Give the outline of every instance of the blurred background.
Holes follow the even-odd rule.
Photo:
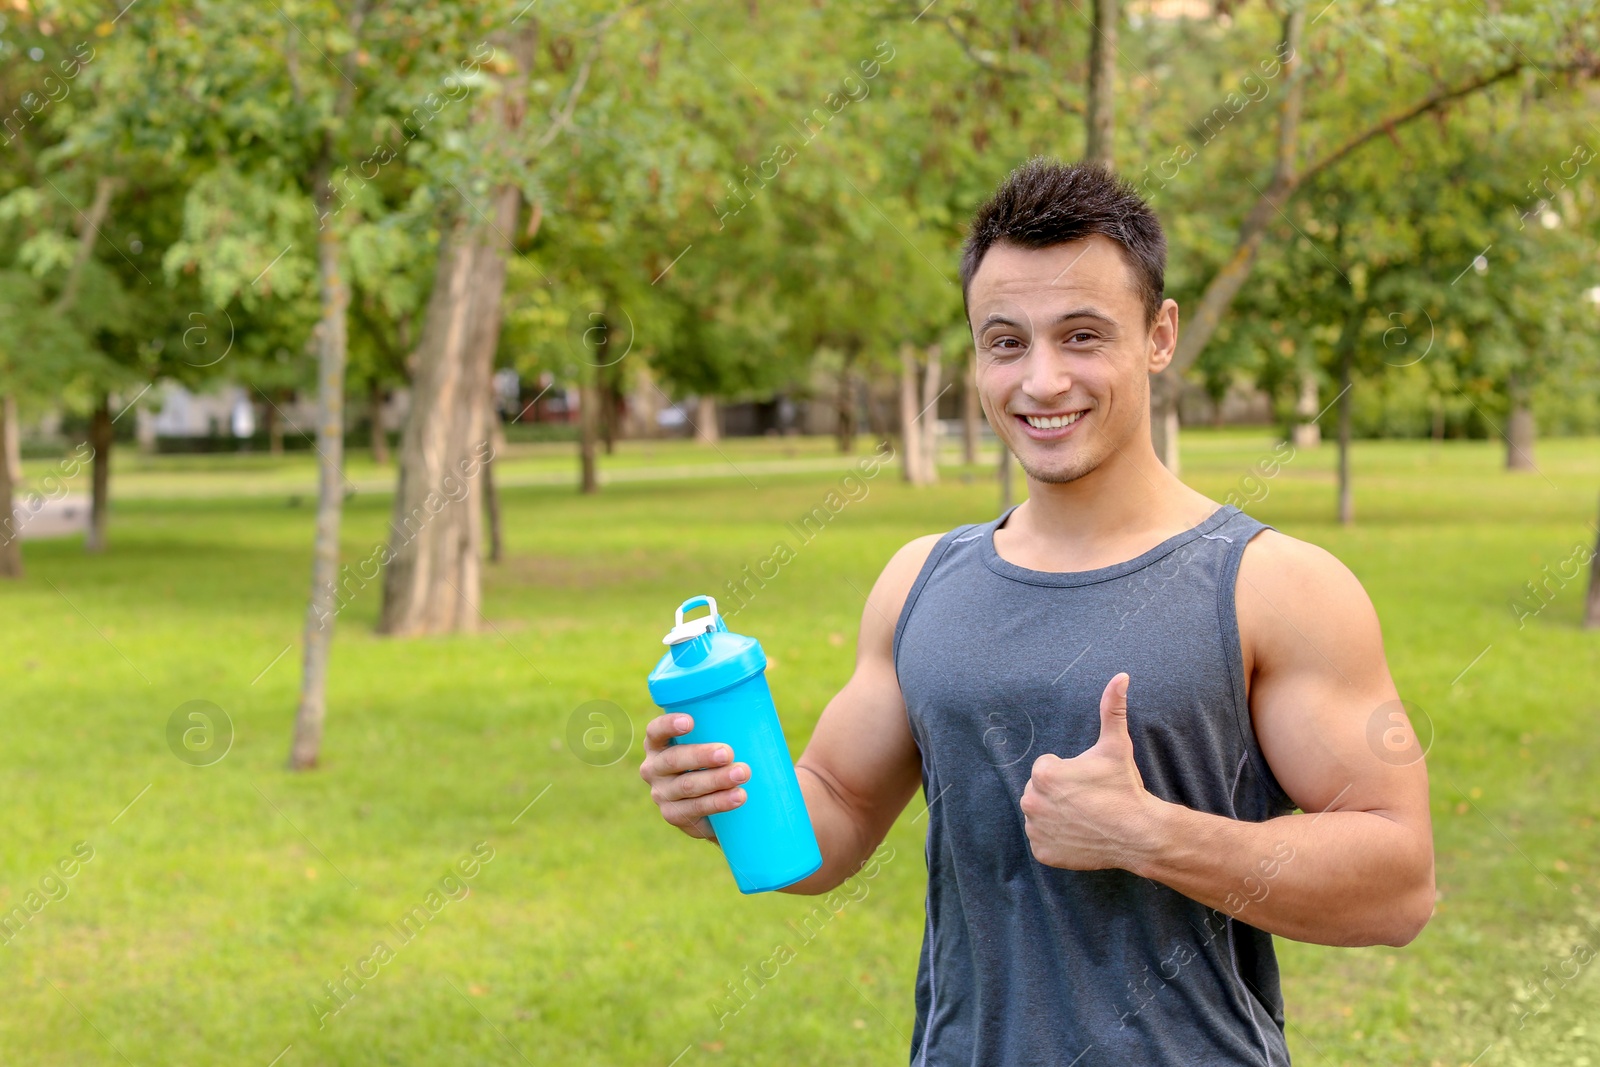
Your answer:
[[[706,592],[770,653],[769,678],[795,754],[850,671],[864,594],[893,550],[913,537],[988,518],[1027,492],[978,412],[956,269],[967,218],[1007,172],[1033,155],[1106,160],[1154,205],[1170,238],[1168,292],[1183,309],[1178,360],[1152,383],[1157,454],[1198,490],[1339,555],[1373,596],[1400,691],[1429,752],[1440,894],[1434,921],[1407,949],[1340,950],[1281,942],[1292,1052],[1301,1064],[1539,1065],[1600,1063],[1599,862],[1600,588],[1594,581],[1600,475],[1600,50],[1592,1],[862,0],[856,3],[316,0],[0,1],[0,533],[0,802],[0,1060],[21,1064],[879,1064],[908,1056],[925,878],[919,797],[847,895],[740,897],[719,854],[663,825],[638,776],[649,672],[679,601]]]

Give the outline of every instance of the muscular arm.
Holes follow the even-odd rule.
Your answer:
[[[1156,846],[1140,872],[1270,933],[1332,945],[1406,944],[1420,932],[1434,909],[1434,868],[1427,777],[1420,747],[1403,713],[1386,661],[1377,616],[1357,578],[1327,552],[1268,530],[1255,537],[1242,558],[1237,589],[1238,614],[1254,658],[1250,705],[1258,740],[1274,776],[1302,812],[1258,823],[1244,823],[1169,805]]]
[[[892,656],[893,631],[908,593],[938,536],[930,536],[908,543],[891,559],[871,591],[861,621],[855,669],[849,681],[825,708],[796,769],[823,858],[823,865],[815,874],[782,890],[794,894],[826,893],[854,874],[875,850],[920,784],[920,755],[910,730]]]
[[[1102,701],[1102,739],[1071,761],[1042,756],[1023,799],[1036,855],[1043,862],[1075,869],[1124,867],[1263,930],[1298,940],[1335,945],[1407,944],[1431,917],[1434,899],[1433,852],[1425,766],[1387,668],[1377,616],[1357,579],[1329,553],[1268,530],[1255,537],[1243,555],[1237,586],[1239,624],[1251,661],[1250,710],[1260,746],[1276,778],[1301,812],[1259,823],[1206,814],[1156,798],[1142,787],[1126,728],[1126,697],[1114,679]]]

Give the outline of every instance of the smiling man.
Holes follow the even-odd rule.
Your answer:
[[[1432,841],[1423,756],[1387,668],[1377,616],[1358,580],[1332,556],[1191,490],[1158,462],[1149,435],[1149,375],[1168,366],[1178,337],[1178,305],[1162,296],[1166,244],[1157,218],[1129,187],[1096,165],[1033,161],[1016,170],[975,216],[960,267],[984,413],[1027,474],[1029,499],[994,519],[911,541],[891,559],[868,597],[853,676],[826,708],[797,767],[825,864],[786,892],[825,893],[861,868],[921,785],[926,800],[927,918],[915,989],[914,1065],[1280,1065],[1289,1061],[1273,935],[1339,946],[1408,944],[1428,921],[1434,902]],[[711,840],[707,815],[742,804],[749,768],[723,745],[667,745],[692,725],[681,713],[650,722],[641,773],[668,823]]]

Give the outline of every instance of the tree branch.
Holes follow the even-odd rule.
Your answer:
[[[1207,285],[1195,308],[1191,322],[1182,332],[1171,363],[1160,376],[1166,386],[1175,387],[1178,376],[1193,363],[1208,342],[1252,270],[1262,240],[1269,224],[1297,187],[1296,160],[1304,92],[1301,47],[1305,10],[1296,2],[1284,17],[1282,45],[1278,54],[1283,55],[1287,88],[1280,109],[1275,166],[1272,180],[1243,221],[1233,254]],[[1176,399],[1170,389],[1161,393],[1162,400]]]
[[[946,27],[952,38],[956,41],[971,62],[983,69],[1007,78],[1019,78],[1025,75],[1024,71],[1001,65],[990,59],[985,59],[955,25],[953,18],[949,16],[942,16],[936,20]]]
[[[535,150],[542,150],[561,132],[569,127],[576,103],[586,84],[593,65],[601,50],[605,34],[616,21],[639,5],[622,8],[608,16],[584,35],[595,37],[576,75],[571,89],[561,110],[551,109],[550,115],[552,122],[551,126],[535,143]]]
[[[1304,170],[1299,179],[1299,184],[1303,184],[1341,161],[1373,138],[1391,133],[1397,128],[1427,113],[1441,109],[1448,104],[1519,74],[1528,65],[1520,59],[1510,65],[1455,87],[1437,91],[1405,109],[1381,120],[1370,128],[1351,138]],[[1557,69],[1557,73],[1569,71],[1591,65],[1580,61]]]
[[[1274,178],[1243,221],[1233,253],[1207,285],[1182,336],[1167,373],[1180,373],[1196,361],[1251,271],[1261,242],[1272,220],[1297,191],[1379,136],[1390,136],[1397,128],[1513,77],[1530,65],[1522,58],[1454,86],[1439,89],[1355,135],[1297,173],[1285,168],[1287,111],[1290,103],[1285,103],[1284,125],[1280,125],[1279,148]],[[1586,54],[1558,66],[1544,68],[1548,73],[1593,72],[1600,68],[1600,60]]]
[[[80,212],[81,221],[77,251],[62,287],[51,307],[51,315],[58,316],[68,311],[76,301],[84,269],[92,254],[93,248],[109,210],[112,197],[119,182],[115,177],[103,176],[97,179],[95,195],[87,213]]]

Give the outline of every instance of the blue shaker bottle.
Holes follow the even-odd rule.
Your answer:
[[[766,657],[756,639],[729,632],[710,596],[695,596],[679,605],[673,630],[662,639],[669,648],[647,678],[652,700],[665,711],[686,713],[693,718],[693,730],[672,740],[674,744],[725,743],[731,747],[735,760],[750,766],[743,805],[708,817],[740,891],[747,894],[776,890],[805,878],[820,869],[822,858],[765,676]],[[684,622],[684,611],[703,603],[710,614]]]

